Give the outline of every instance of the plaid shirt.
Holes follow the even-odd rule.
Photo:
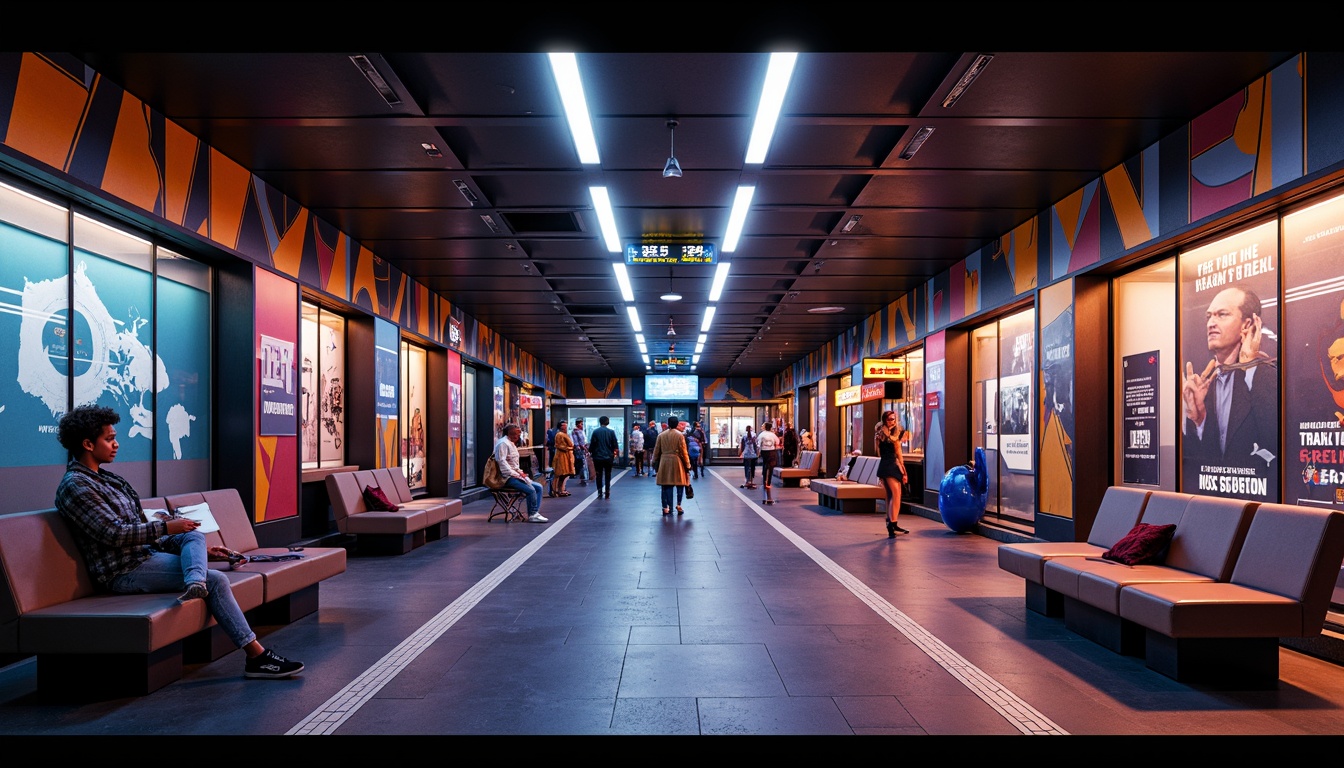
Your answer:
[[[114,578],[135,569],[151,556],[156,541],[167,534],[167,524],[162,521],[147,522],[142,512],[139,497],[129,483],[119,476],[102,469],[95,473],[73,458],[57,490],[55,506],[70,525],[89,572],[95,581],[106,588]]]

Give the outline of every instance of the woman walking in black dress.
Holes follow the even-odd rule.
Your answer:
[[[877,474],[885,491],[886,501],[886,527],[889,538],[894,538],[897,533],[910,533],[896,524],[900,509],[903,484],[907,478],[900,441],[904,431],[898,424],[898,415],[893,411],[885,411],[875,431],[874,441],[879,460]]]

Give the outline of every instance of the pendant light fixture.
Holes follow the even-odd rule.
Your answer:
[[[674,145],[674,131],[679,123],[674,119],[669,119],[666,124],[669,129],[670,135],[670,153],[662,173],[663,178],[679,178],[683,176],[681,167],[675,156]]]
[[[672,268],[669,268],[669,290],[660,296],[660,300],[671,302],[680,300],[684,297],[673,289],[672,282],[673,273]]]

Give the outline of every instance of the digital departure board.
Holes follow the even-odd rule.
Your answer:
[[[716,265],[718,252],[714,243],[697,242],[695,243],[629,243],[625,245],[625,264],[630,265],[662,265],[693,264]]]

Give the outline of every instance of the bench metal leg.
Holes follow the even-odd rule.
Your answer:
[[[1279,638],[1172,638],[1162,633],[1147,629],[1145,661],[1147,667],[1180,682],[1199,682],[1226,688],[1253,689],[1277,689],[1279,676]]]
[[[1142,626],[1084,602],[1062,595],[1063,599],[1065,626],[1070,630],[1118,654],[1130,656],[1143,656],[1145,647],[1145,630]]]
[[[93,701],[147,695],[181,678],[183,674],[183,643],[178,641],[158,650],[144,654],[37,654],[37,685],[39,698],[49,701]]]
[[[254,626],[277,625],[285,625],[318,611],[319,607],[319,584],[313,584],[259,606],[246,614],[250,624]]]
[[[1026,608],[1044,616],[1058,618],[1064,616],[1064,605],[1063,596],[1059,593],[1034,582],[1026,581]]]

